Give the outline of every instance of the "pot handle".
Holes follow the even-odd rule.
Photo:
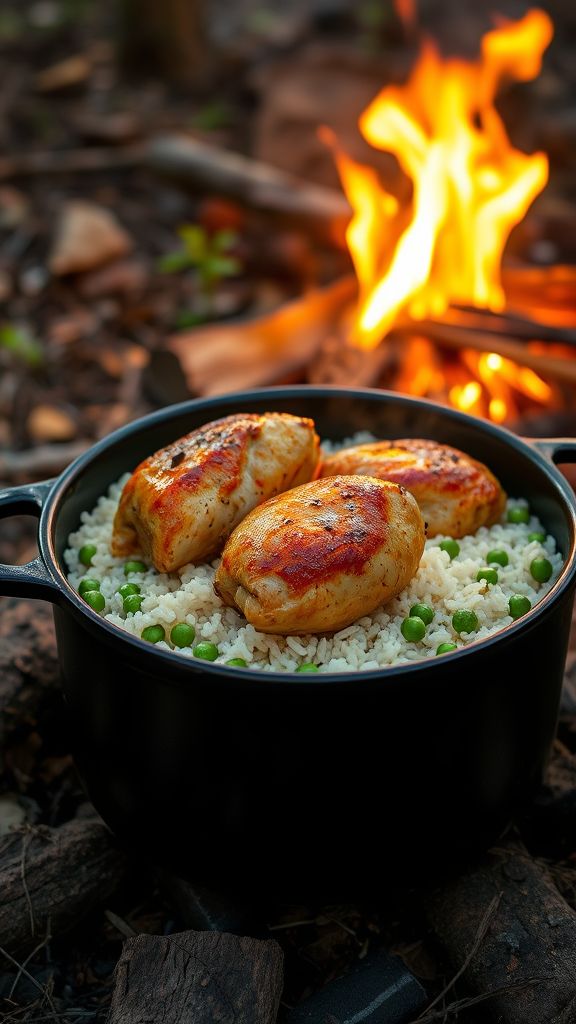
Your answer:
[[[59,598],[59,588],[52,579],[42,557],[38,557],[25,565],[16,565],[0,564],[0,596],[11,596],[44,599],[55,601]],[[0,490],[0,519],[18,515],[31,515],[40,516],[45,499],[53,484],[52,480]]]
[[[576,462],[576,438],[535,438],[530,437],[522,439],[545,458],[555,464],[566,464]]]

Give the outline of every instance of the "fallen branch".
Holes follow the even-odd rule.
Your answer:
[[[212,1024],[216,1021],[258,1024],[275,1024],[282,990],[282,952],[275,940],[260,940],[223,933],[187,931],[166,936],[142,935],[126,940],[115,974],[115,986],[107,1024],[140,1024],[144,1021],[153,1021],[157,1024]]]
[[[343,194],[333,189],[308,183],[286,172],[246,156],[226,150],[188,136],[169,135],[153,139],[147,147],[145,160],[150,169],[186,180],[198,187],[232,198],[254,208],[286,215],[316,224],[333,239],[336,225],[345,225],[350,217],[350,208]]]
[[[57,828],[24,829],[9,834],[0,841],[0,933],[3,947],[9,952],[36,944],[40,935],[45,932],[49,918],[52,935],[56,936],[75,924],[111,894],[123,876],[125,868],[125,857],[116,847],[108,829],[98,819],[77,819]]]
[[[504,1021],[508,1024],[571,1024],[576,1018],[576,914],[563,899],[543,869],[511,843],[436,889],[424,901],[429,923],[454,967],[461,970],[463,980],[472,996],[493,994],[483,1010],[487,1022]],[[501,898],[481,944],[470,957],[487,904],[499,893]],[[512,984],[517,986],[513,994],[505,991]]]
[[[53,444],[45,444],[18,452],[5,451],[0,453],[0,480],[8,480],[27,477],[34,479],[49,477],[60,472],[65,468],[75,459],[90,447],[90,442],[78,440],[69,443]]]
[[[143,162],[144,151],[142,146],[128,146],[126,147],[95,147],[67,150],[41,151],[21,153],[11,157],[0,158],[0,180],[48,174],[60,174],[99,171],[137,166]]]

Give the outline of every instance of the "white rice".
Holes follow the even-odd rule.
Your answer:
[[[452,560],[438,545],[445,535],[427,539],[419,570],[403,592],[386,605],[332,635],[280,636],[260,633],[236,611],[224,605],[213,590],[213,580],[219,561],[195,566],[190,563],[175,573],[161,574],[152,569],[125,577],[123,560],[109,554],[113,519],[127,473],[100,499],[93,511],[82,513],[80,529],[70,535],[65,557],[71,585],[77,589],[83,577],[97,578],[106,603],[102,614],[109,622],[139,637],[147,626],[161,624],[167,638],[156,645],[160,649],[175,650],[186,658],[195,658],[193,647],[200,641],[210,641],[218,646],[217,664],[241,657],[251,668],[266,672],[293,672],[305,663],[314,663],[321,673],[376,669],[435,657],[437,646],[447,641],[462,647],[491,636],[513,621],[508,606],[509,597],[516,594],[525,595],[533,607],[550,590],[562,569],[562,558],[551,535],[543,543],[527,540],[531,532],[545,532],[539,520],[531,514],[528,524],[499,523],[458,540],[460,554]],[[414,603],[425,603],[434,609],[434,618],[421,642],[407,642],[400,628]],[[493,549],[502,549],[510,556],[507,567],[496,566],[499,581],[494,585],[476,581],[478,570],[486,566],[486,555]],[[126,615],[118,588],[127,581],[139,583],[143,600],[140,611]],[[478,631],[458,636],[452,625],[452,615],[459,609],[474,610],[478,620]],[[169,641],[171,627],[181,621],[195,628],[195,638],[191,647],[177,649]],[[532,578],[529,566],[537,556],[545,556],[553,566],[552,578],[541,585]],[[84,544],[94,544],[97,550],[88,569],[79,562],[78,552]],[[528,506],[522,499],[511,499],[507,507]],[[363,434],[353,438],[354,444],[374,438]]]

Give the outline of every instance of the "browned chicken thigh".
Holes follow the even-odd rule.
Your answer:
[[[458,538],[475,532],[479,527],[492,525],[498,521],[505,507],[506,496],[498,481],[486,466],[455,448],[429,440],[413,439],[373,442],[343,449],[325,458],[322,463],[320,474],[324,478],[343,473],[365,475],[395,482],[405,487],[416,499],[426,522],[428,535],[445,534]]]
[[[319,441],[311,419],[278,413],[252,414],[233,415],[203,426],[149,457],[137,467],[124,487],[115,518],[111,548],[114,555],[122,557],[140,552],[150,559],[159,572],[174,571],[188,562],[198,562],[217,554],[234,528],[250,510],[275,494],[310,480],[316,473],[319,456]]]
[[[400,486],[364,476],[340,476],[311,482],[279,495],[251,512],[233,532],[225,547],[215,580],[215,589],[224,602],[240,610],[257,629],[267,633],[302,634],[337,630],[369,613],[401,591],[416,572],[424,548],[425,532],[422,516],[413,497]]]

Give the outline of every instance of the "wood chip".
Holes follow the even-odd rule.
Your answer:
[[[29,435],[36,441],[67,441],[73,439],[76,433],[76,425],[70,414],[60,407],[48,404],[39,404],[33,408],[28,417],[26,425]]]
[[[132,247],[131,238],[112,213],[99,205],[81,200],[73,200],[66,203],[62,211],[53,247],[48,262],[50,271],[57,276],[92,270],[126,254]]]

